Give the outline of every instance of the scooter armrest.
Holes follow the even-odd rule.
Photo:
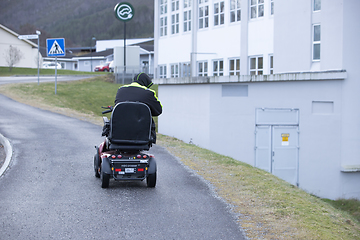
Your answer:
[[[107,117],[103,117],[103,120],[104,124],[109,123],[109,119]]]

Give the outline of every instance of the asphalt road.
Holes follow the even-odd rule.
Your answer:
[[[156,188],[146,188],[146,182],[123,183],[111,181],[108,189],[101,188],[99,179],[94,177],[93,162],[94,146],[102,141],[100,126],[18,103],[0,94],[0,133],[9,140],[13,148],[13,156],[10,166],[0,180],[0,239],[120,239],[245,239],[239,226],[229,208],[223,201],[215,196],[211,188],[195,174],[189,171],[164,149],[156,145],[149,151],[156,156],[158,167],[158,179]]]
[[[38,83],[38,77],[36,76],[10,76],[6,77],[0,77],[0,85],[2,84],[15,83]],[[78,76],[74,75],[74,76],[61,75],[57,75],[57,81],[69,81],[82,79],[87,78],[94,77],[94,75],[82,76]],[[39,79],[39,83],[44,82],[52,82],[52,80],[55,84],[55,76],[40,76]]]

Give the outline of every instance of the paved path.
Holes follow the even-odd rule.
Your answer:
[[[100,180],[94,177],[93,162],[94,146],[101,142],[101,127],[93,124],[21,104],[0,95],[0,131],[10,142],[13,148],[13,158],[9,167],[0,180],[0,239],[141,239],[244,239],[242,232],[226,204],[214,195],[211,189],[198,176],[184,168],[175,158],[162,148],[156,145],[149,151],[156,156],[158,166],[158,182],[155,189],[147,188],[145,182],[125,183],[111,181],[109,189],[101,189]]]
[[[1,84],[18,83],[38,83],[38,77],[36,76],[10,76],[6,77],[0,77],[0,86]],[[93,77],[96,75],[77,76],[58,75],[57,77],[57,81],[70,81],[83,79]],[[46,82],[54,82],[55,84],[55,76],[40,76],[39,81],[39,83]]]

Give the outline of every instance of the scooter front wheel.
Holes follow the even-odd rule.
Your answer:
[[[94,167],[95,177],[100,178],[100,172],[99,174],[100,170],[99,172],[100,168],[99,167],[98,154],[95,154],[94,159]]]

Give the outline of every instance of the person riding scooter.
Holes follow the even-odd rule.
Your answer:
[[[145,73],[138,73],[134,78],[132,83],[121,87],[118,90],[114,101],[115,105],[121,102],[131,101],[132,102],[140,102],[146,104],[150,108],[152,116],[159,116],[162,112],[162,105],[160,101],[157,97],[155,91],[150,89],[153,84],[150,77]],[[156,137],[155,124],[152,120],[152,125],[151,136],[153,140],[153,143],[156,143]],[[106,126],[104,126],[104,131],[106,131]],[[107,135],[104,133],[103,131],[103,135]]]

